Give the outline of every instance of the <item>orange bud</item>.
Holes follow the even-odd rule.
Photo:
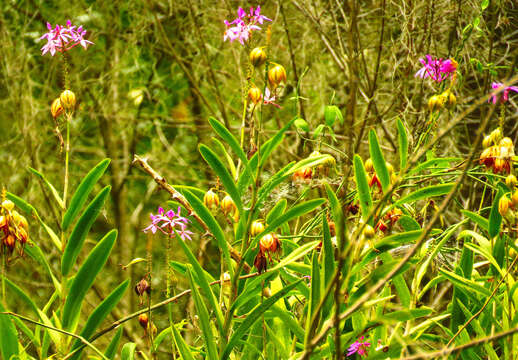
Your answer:
[[[254,85],[255,86],[251,86],[248,91],[248,98],[252,103],[257,104],[261,102],[262,94],[261,95],[261,90]]]
[[[252,66],[258,67],[262,65],[266,60],[267,55],[263,49],[258,47],[259,48],[254,48],[250,53],[250,62],[254,65]]]
[[[274,89],[282,82],[286,82],[287,81],[287,77],[286,72],[283,66],[277,64],[268,70],[268,81],[270,85],[271,88]]]
[[[60,101],[62,106],[67,110],[71,110],[75,107],[76,103],[76,98],[75,94],[71,91],[67,89],[62,92],[60,96]]]
[[[53,102],[51,106],[51,113],[54,119],[55,118],[56,118],[62,114],[64,110],[62,105],[61,104],[60,98],[56,98]]]
[[[210,189],[205,193],[203,201],[206,207],[212,210],[216,209],[219,205],[219,198],[217,194]]]

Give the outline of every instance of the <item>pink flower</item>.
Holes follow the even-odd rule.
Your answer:
[[[266,87],[264,97],[264,103],[265,105],[269,105],[269,104],[279,108],[281,108],[281,106],[280,105],[275,103],[276,99],[276,98],[275,94],[271,94],[270,90]]]
[[[51,24],[47,22],[48,32],[39,38],[41,39],[47,39],[47,43],[41,48],[43,56],[48,52],[53,56],[58,52],[62,52],[67,51],[78,45],[80,45],[86,50],[89,44],[94,44],[91,41],[84,39],[86,32],[82,26],[77,27],[73,25],[69,19],[66,24],[66,27],[58,24],[53,28]]]
[[[493,93],[488,101],[489,102],[493,102],[491,103],[496,104],[498,100],[500,103],[504,103],[508,101],[510,91],[513,91],[518,93],[518,87],[514,86],[508,86],[510,87],[505,87],[500,93],[496,94]],[[492,89],[495,90],[500,89],[504,87],[504,83],[494,82],[491,85]]]
[[[142,230],[145,232],[151,231],[154,235],[159,229],[163,233],[171,237],[175,237],[176,234],[178,234],[182,240],[188,239],[192,240],[190,235],[194,234],[187,229],[188,219],[180,215],[181,211],[181,207],[178,207],[178,212],[176,213],[171,210],[166,211],[161,207],[159,207],[157,215],[150,214],[151,224]]]
[[[428,77],[438,82],[440,82],[453,75],[456,71],[458,65],[456,61],[452,59],[443,60],[442,58],[438,59],[434,58],[430,55],[426,55],[426,59],[421,58],[419,61],[423,66],[415,75],[415,77],[428,78]]]
[[[224,35],[224,41],[229,40],[232,42],[237,39],[240,43],[244,45],[245,41],[248,41],[250,35],[253,30],[258,30],[262,29],[256,23],[263,24],[264,20],[269,21],[272,20],[260,14],[260,5],[254,10],[252,6],[248,15],[240,6],[237,13],[238,17],[231,22],[224,20],[226,28]]]
[[[348,357],[356,353],[361,356],[368,356],[367,350],[370,345],[370,343],[366,342],[362,342],[364,338],[364,336],[360,336],[357,341],[352,344],[348,349],[347,356]]]

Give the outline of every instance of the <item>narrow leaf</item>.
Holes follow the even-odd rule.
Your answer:
[[[444,184],[439,184],[426,187],[422,188],[411,193],[403,197],[394,203],[393,207],[402,206],[400,205],[412,203],[423,199],[427,199],[431,197],[441,196],[449,193],[455,184],[453,183],[446,183]]]
[[[96,183],[105,172],[110,162],[110,159],[104,159],[95,166],[83,179],[72,197],[68,208],[63,218],[62,227],[64,232],[66,231],[83,206]]]
[[[397,122],[398,132],[398,140],[400,160],[400,170],[402,170],[406,168],[407,161],[408,157],[408,139],[407,135],[406,130],[402,121],[398,118]]]
[[[16,328],[11,320],[10,315],[0,314],[0,353],[3,359],[17,358],[19,354],[18,344],[18,340]],[[0,312],[4,312],[6,311],[1,302],[0,303]]]
[[[112,230],[102,238],[96,246],[92,250],[78,271],[72,282],[68,296],[67,296],[63,310],[62,321],[63,328],[69,330],[75,327],[76,321],[78,318],[85,295],[92,285],[97,275],[104,266],[109,256],[117,238],[117,230]]]
[[[134,343],[126,343],[123,347],[121,353],[121,360],[133,360],[136,347],[136,344]]]
[[[61,197],[58,193],[54,186],[50,183],[42,173],[31,167],[29,167],[29,170],[34,174],[39,177],[42,182],[48,187],[51,193],[61,209],[64,209],[64,203]]]
[[[72,268],[80,252],[86,237],[96,219],[100,213],[105,201],[109,194],[111,187],[107,185],[91,202],[79,219],[70,236],[66,245],[64,253],[62,257],[61,270],[63,275],[67,276]]]
[[[117,352],[122,335],[123,327],[119,327],[117,331],[110,342],[104,354],[107,358],[111,360],[115,359],[115,356]]]
[[[370,130],[369,135],[369,148],[370,154],[376,174],[381,183],[383,191],[386,192],[390,184],[390,175],[388,170],[386,164],[381,148],[379,144],[377,136],[374,130]]]
[[[372,226],[374,221],[373,218],[367,219],[370,213],[372,206],[372,200],[368,183],[367,176],[362,159],[358,155],[354,155],[354,167],[355,177],[358,193],[361,211],[362,213],[362,219]]]

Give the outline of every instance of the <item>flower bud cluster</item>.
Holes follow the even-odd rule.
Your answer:
[[[51,105],[51,113],[54,119],[58,118],[61,115],[65,112],[73,112],[76,104],[76,96],[72,91],[67,89],[62,92],[59,97],[54,100]]]
[[[315,175],[320,174],[324,176],[328,176],[330,169],[336,166],[336,162],[335,158],[329,155],[323,162],[313,167],[306,166],[302,167],[293,173],[292,178],[294,183],[304,182],[309,183],[314,176]],[[318,151],[314,151],[309,155],[308,159],[317,157],[326,154],[322,154]]]
[[[515,154],[513,141],[508,137],[502,137],[501,130],[497,129],[483,139],[483,145],[484,149],[480,156],[479,163],[485,165],[488,169],[492,169],[493,173],[497,174],[500,173],[509,174],[511,171],[511,159]]]
[[[281,251],[281,245],[280,241],[278,237],[275,233],[267,233],[260,238],[259,245],[259,251],[254,261],[254,266],[258,269],[259,273],[264,272],[267,268],[267,255],[271,263],[272,259],[272,254],[276,254],[279,255]]]
[[[225,216],[230,216],[236,223],[239,219],[239,212],[232,198],[227,194],[223,198],[220,202],[218,194],[211,189],[209,189],[205,194],[203,200],[204,204],[209,210],[214,211],[220,209]]]
[[[452,93],[450,89],[448,89],[442,93],[438,95],[433,95],[428,101],[428,106],[430,111],[434,112],[439,110],[445,107],[450,109],[456,105],[456,96]]]
[[[382,186],[380,181],[376,173],[372,159],[368,158],[365,162],[364,166],[367,173],[367,177],[368,183],[370,187],[376,186],[381,193],[382,191]],[[397,179],[397,176],[394,171],[394,167],[390,163],[386,162],[386,166],[392,183],[395,183]]]
[[[518,186],[518,181],[515,175],[509,174],[505,180],[506,185],[510,188],[511,192],[507,194],[505,194],[499,199],[498,208],[499,213],[505,218],[509,220],[514,220],[518,218]]]
[[[15,205],[11,200],[4,199],[0,205],[0,235],[2,252],[6,251],[8,254],[12,254],[15,249],[17,244],[19,244],[19,249],[20,255],[23,255],[23,249],[28,240],[28,223],[25,217],[21,215],[14,209]]]

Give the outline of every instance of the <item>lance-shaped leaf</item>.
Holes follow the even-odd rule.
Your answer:
[[[121,360],[133,360],[136,347],[136,345],[137,344],[129,342],[131,343],[126,343],[123,347],[121,353]]]
[[[115,356],[117,352],[122,335],[123,327],[119,327],[118,329],[107,348],[104,354],[109,360],[115,359]]]
[[[74,194],[71,199],[69,206],[63,218],[62,225],[63,231],[66,231],[83,206],[96,183],[105,172],[110,162],[110,159],[104,159],[95,166],[83,179],[77,188]]]
[[[212,360],[218,360],[218,354],[215,339],[213,335],[208,312],[207,308],[199,292],[198,288],[198,284],[196,284],[190,270],[189,269],[188,275],[194,301],[201,327],[202,333],[204,338],[207,355],[207,359]]]
[[[496,195],[494,198],[491,209],[489,217],[489,233],[490,237],[495,237],[500,231],[502,221],[502,217],[498,210],[499,199],[503,196],[504,192],[501,187],[499,187]]]
[[[240,194],[230,174],[219,157],[208,147],[204,144],[200,145],[199,150],[202,156],[219,178],[225,189],[232,199],[236,205],[241,215],[243,211],[243,206]]]
[[[212,214],[205,206],[201,200],[189,191],[184,191],[184,195],[187,200],[190,204],[195,212],[202,220],[207,226],[210,230],[212,234],[215,238],[217,242],[218,246],[222,252],[228,269],[231,275],[233,274],[233,268],[231,263],[229,247],[225,237],[224,233],[219,224]]]
[[[30,171],[34,174],[39,177],[42,182],[48,187],[52,195],[57,202],[61,209],[64,209],[64,203],[61,197],[58,193],[54,186],[52,185],[42,173],[31,167],[29,167],[29,171]]]
[[[62,324],[62,328],[69,330],[75,327],[78,318],[80,314],[81,307],[85,296],[87,292],[91,287],[97,275],[104,266],[109,256],[117,238],[117,230],[112,230],[102,238],[96,246],[92,250],[83,264],[82,264],[73,280],[63,309]]]
[[[17,359],[19,354],[18,341],[17,332],[15,327],[11,319],[10,315],[0,314],[0,353],[3,359]],[[0,303],[0,312],[4,312],[6,311],[1,302]]]
[[[396,202],[394,204],[391,208],[394,207],[415,202],[419,200],[427,199],[431,197],[441,196],[449,193],[455,184],[453,183],[447,183],[443,184],[439,184],[426,187],[422,188],[411,193],[403,197]]]
[[[377,136],[374,130],[369,131],[369,148],[370,154],[376,174],[380,181],[384,192],[387,190],[390,184],[390,177],[389,172],[387,168],[385,160],[383,156],[381,148],[379,144]]]
[[[63,275],[67,276],[72,268],[80,252],[86,237],[96,219],[100,213],[105,201],[109,194],[111,187],[107,185],[91,202],[79,219],[70,236],[66,245],[64,253],[62,257],[61,270]]]
[[[369,225],[373,226],[374,221],[372,215],[369,220],[368,217],[372,208],[372,200],[368,183],[367,179],[367,175],[365,169],[362,159],[358,155],[354,155],[354,167],[355,177],[358,193],[361,211],[362,213],[362,219],[368,223]]]
[[[231,352],[234,347],[242,338],[245,334],[260,317],[266,311],[276,303],[276,302],[284,297],[303,280],[300,280],[288,285],[255,307],[245,318],[245,319],[239,326],[232,335],[221,356],[221,360],[225,360],[229,358]]]
[[[176,327],[174,324],[171,328],[175,344],[183,360],[194,360],[194,357],[185,341]]]
[[[90,338],[94,332],[106,317],[113,309],[119,302],[127,289],[129,284],[129,279],[122,283],[107,296],[94,310],[89,317],[85,325],[80,334],[84,339],[90,340]],[[81,347],[82,342],[77,338],[71,350]],[[70,360],[79,358],[82,350],[78,350],[70,359]]]

